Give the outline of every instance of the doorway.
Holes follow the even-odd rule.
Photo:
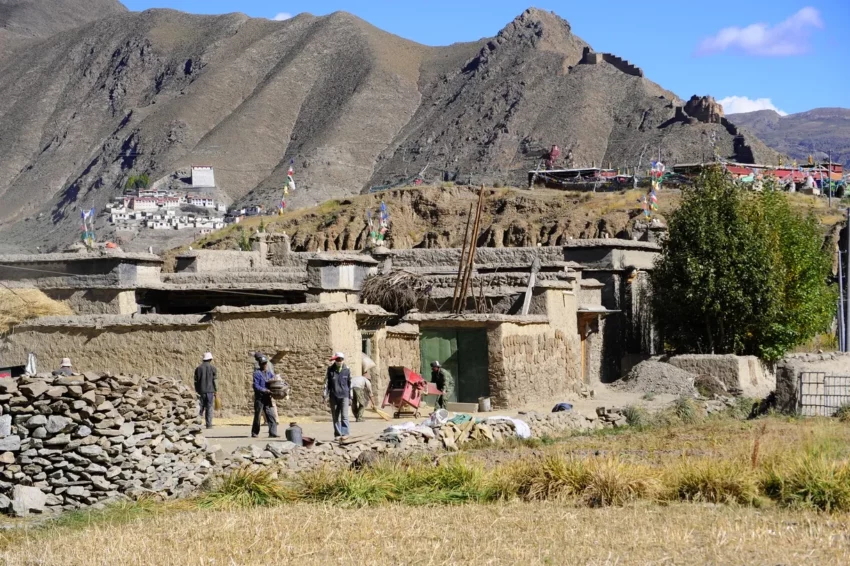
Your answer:
[[[421,375],[430,382],[430,362],[437,360],[453,376],[454,386],[447,399],[452,402],[477,403],[479,398],[489,396],[488,350],[486,329],[462,330],[443,329],[439,330],[423,330],[420,337]]]

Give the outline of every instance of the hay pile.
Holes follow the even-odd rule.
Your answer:
[[[0,334],[8,332],[11,328],[25,320],[48,316],[73,315],[72,310],[65,304],[51,299],[41,291],[37,289],[16,289],[0,288]]]
[[[386,311],[394,313],[402,317],[417,306],[419,300],[429,296],[432,286],[422,277],[408,271],[395,271],[387,274],[381,274],[370,277],[364,281],[361,293],[361,298],[364,302],[381,306]]]

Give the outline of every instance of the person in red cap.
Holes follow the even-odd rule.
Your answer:
[[[345,356],[342,352],[337,352],[331,359],[332,363],[327,370],[323,398],[330,403],[335,438],[346,438],[349,433],[349,419],[348,415],[351,391],[351,377],[349,368],[344,364]]]

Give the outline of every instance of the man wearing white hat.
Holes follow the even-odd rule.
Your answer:
[[[199,416],[205,417],[206,428],[209,429],[213,428],[213,414],[215,398],[217,391],[217,370],[212,364],[213,356],[210,352],[206,352],[203,356],[202,363],[195,369],[194,376],[194,382],[195,390],[199,398]]]
[[[345,356],[343,352],[337,352],[331,359],[332,363],[327,370],[323,398],[330,403],[335,438],[349,436],[349,419],[348,415],[351,391],[351,377],[349,368],[344,364]]]
[[[61,361],[60,368],[52,373],[54,375],[69,376],[73,374],[72,364],[70,358],[65,357]]]

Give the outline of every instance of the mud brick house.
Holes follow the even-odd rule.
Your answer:
[[[177,258],[174,273],[164,273],[158,256],[114,251],[0,257],[0,284],[39,288],[70,306],[75,316],[42,318],[21,324],[0,341],[0,359],[20,360],[33,351],[44,366],[71,355],[77,368],[129,373],[175,375],[188,381],[203,351],[214,352],[224,407],[237,411],[249,409],[252,351],[266,352],[293,387],[289,413],[317,413],[325,409],[321,399],[323,370],[332,351],[345,351],[353,371],[360,372],[362,355],[367,354],[379,364],[374,384],[380,393],[386,388],[389,367],[402,365],[427,373],[430,362],[438,359],[456,377],[451,400],[475,403],[479,397],[490,397],[495,408],[517,407],[559,399],[586,384],[615,380],[635,360],[653,352],[655,339],[646,309],[647,275],[660,248],[655,243],[613,239],[575,240],[562,246],[527,248],[478,248],[469,298],[462,314],[449,313],[461,250],[455,249],[373,250],[369,253],[292,253],[286,235],[255,234],[252,251],[192,251]],[[404,318],[360,301],[359,292],[366,277],[402,269],[426,279],[432,291]]]

